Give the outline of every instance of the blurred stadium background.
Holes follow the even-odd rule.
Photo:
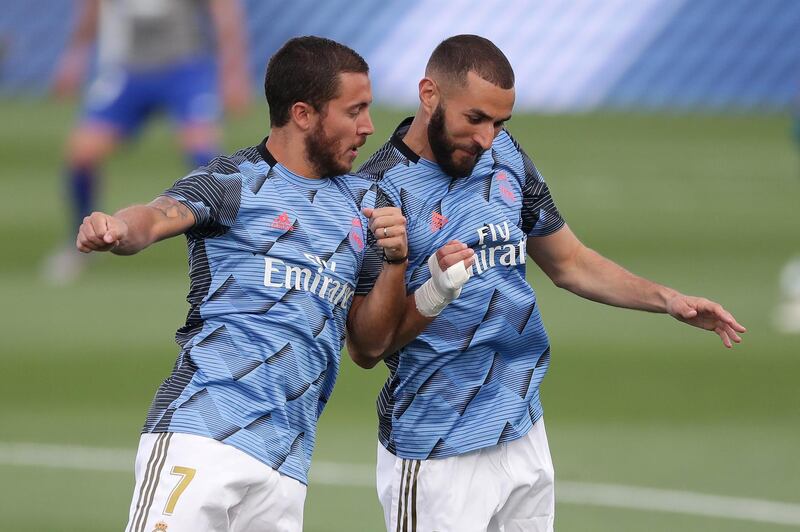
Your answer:
[[[569,531],[777,531],[800,527],[800,337],[776,331],[772,321],[781,297],[777,279],[783,265],[800,251],[800,170],[791,132],[793,104],[800,88],[800,3],[792,0],[590,0],[530,2],[395,0],[248,2],[247,7],[253,78],[261,80],[266,59],[291,35],[326,35],[354,47],[370,62],[376,100],[376,133],[362,152],[366,155],[384,141],[400,118],[414,111],[416,84],[432,47],[447,35],[471,31],[491,38],[507,53],[517,72],[518,106],[509,127],[546,175],[560,208],[575,232],[587,243],[641,275],[721,301],[750,329],[742,346],[726,352],[716,338],[665,318],[595,305],[555,289],[534,266],[530,272],[553,343],[553,365],[542,389],[558,482],[557,529]],[[73,285],[58,288],[41,283],[37,269],[43,256],[66,232],[61,177],[61,146],[78,110],[76,103],[54,102],[47,97],[48,82],[74,19],[74,2],[67,0],[8,0],[0,17],[0,289],[3,295],[0,350],[0,530],[110,530],[124,525],[132,484],[132,459],[143,417],[157,385],[169,372],[177,352],[171,337],[184,318],[187,285],[184,242],[177,238],[130,258],[97,256],[88,274]],[[364,371],[345,361],[337,389],[322,419],[306,510],[307,531],[381,530],[382,523],[372,481],[376,437],[374,399],[386,370]],[[186,170],[164,122],[159,122],[107,164],[103,206],[112,211],[130,203],[148,201]],[[266,109],[258,97],[248,116],[226,122],[225,149],[257,143],[267,131]]]

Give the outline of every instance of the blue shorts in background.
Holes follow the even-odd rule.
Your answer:
[[[102,69],[89,87],[84,106],[83,121],[106,124],[115,128],[124,136],[134,135],[146,119],[155,112],[165,111],[178,126],[200,123],[216,123],[221,114],[216,65],[213,59],[204,57],[192,59],[158,69],[143,71],[126,69],[122,67],[107,67]]]

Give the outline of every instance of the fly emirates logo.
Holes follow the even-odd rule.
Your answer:
[[[288,264],[281,259],[270,257],[264,257],[265,264],[264,283],[265,287],[303,290],[312,293],[318,297],[342,308],[347,309],[354,295],[354,287],[347,283],[341,282],[330,276],[325,274],[325,269],[335,273],[336,263],[332,261],[326,261],[315,255],[304,253],[305,257],[317,265],[316,270]]]
[[[476,250],[474,266],[476,276],[497,265],[509,266],[524,265],[526,260],[526,241],[524,237],[515,243],[511,243],[511,229],[507,221],[502,224],[488,224],[477,229],[479,246]],[[486,243],[486,238],[490,237],[491,246]]]

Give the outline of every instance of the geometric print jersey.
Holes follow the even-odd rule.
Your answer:
[[[376,185],[370,181],[350,176],[346,187],[343,177],[311,179],[296,175],[277,162],[262,143],[225,157],[218,157],[178,181],[164,193],[191,209],[197,222],[187,234],[190,275],[189,311],[185,325],[175,335],[181,349],[171,375],[158,388],[142,431],[147,433],[176,432],[211,437],[249,454],[275,470],[305,484],[315,441],[316,422],[331,394],[338,372],[347,316],[352,301],[367,242],[367,224],[360,207],[374,205]]]
[[[538,389],[550,363],[549,343],[533,290],[526,279],[526,248],[528,236],[547,236],[565,225],[538,170],[507,131],[502,130],[467,178],[451,178],[437,164],[419,157],[402,141],[411,119],[406,119],[391,138],[357,172],[375,181],[393,204],[399,206],[408,221],[409,261],[406,278],[409,294],[430,278],[427,258],[450,240],[457,239],[475,249],[475,265],[461,293],[416,339],[385,359],[390,374],[378,398],[379,440],[387,450],[404,459],[426,459],[453,456],[523,437],[543,414]]]

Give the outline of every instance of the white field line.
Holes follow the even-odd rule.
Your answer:
[[[665,512],[785,525],[800,525],[800,504],[796,504],[756,499],[704,494],[692,492],[610,484],[558,481],[556,485],[556,502],[586,505]]]
[[[558,481],[556,486],[558,503],[620,508],[704,516],[728,519],[787,525],[800,525],[800,504],[745,498],[722,496],[681,491],[621,485],[565,481]],[[0,465],[46,468],[71,469],[104,472],[133,473],[134,450],[68,445],[56,445],[32,443],[0,443]],[[364,464],[351,464],[315,461],[311,471],[311,484],[374,488],[375,468]]]

